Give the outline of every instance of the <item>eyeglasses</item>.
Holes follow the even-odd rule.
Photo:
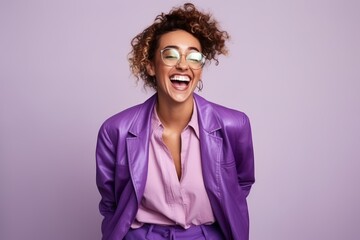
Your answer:
[[[173,67],[180,63],[182,54],[175,48],[168,47],[161,50],[160,51],[162,60],[165,65]],[[201,52],[195,51],[191,51],[188,53],[186,53],[185,58],[188,65],[191,69],[196,70],[202,68],[205,63],[206,58],[205,57]]]

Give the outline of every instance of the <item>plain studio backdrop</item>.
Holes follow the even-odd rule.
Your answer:
[[[209,100],[246,112],[251,119],[256,161],[256,182],[248,199],[251,219],[251,240],[360,240],[360,173],[360,1],[354,0],[241,0],[237,1],[193,1],[201,9],[211,12],[231,35],[229,56],[221,57],[218,67],[213,63],[205,67],[203,76],[204,88],[200,94]],[[182,5],[183,1],[47,0],[0,0],[0,233],[0,240],[28,239],[33,240],[99,240],[101,217],[98,211],[99,196],[95,183],[95,146],[98,128],[106,118],[149,97],[153,91],[145,92],[130,74],[127,59],[131,38],[151,24],[158,12],[167,12],[174,6]]]

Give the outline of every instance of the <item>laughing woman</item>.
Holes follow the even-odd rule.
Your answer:
[[[135,37],[132,41],[132,50],[129,56],[131,70],[136,77],[143,80],[146,86],[155,89],[155,94],[143,103],[118,113],[104,122],[99,131],[96,153],[96,179],[101,198],[99,206],[100,212],[104,217],[102,224],[102,240],[179,239],[247,240],[249,236],[249,219],[246,198],[254,181],[254,163],[252,141],[249,119],[244,113],[212,103],[194,93],[196,88],[201,89],[203,84],[201,79],[203,66],[213,60],[217,62],[217,55],[227,53],[225,42],[229,37],[227,32],[220,30],[218,24],[209,14],[201,12],[192,4],[186,4],[157,16],[153,24]]]

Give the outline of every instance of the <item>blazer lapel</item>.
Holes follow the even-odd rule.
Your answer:
[[[215,217],[221,228],[226,239],[232,239],[227,217],[223,210],[224,207],[227,203],[223,201],[221,179],[221,165],[223,154],[223,140],[220,133],[221,127],[218,116],[215,112],[212,105],[209,102],[195,94],[195,100],[197,105],[198,111],[200,138],[200,143],[202,162],[202,170],[204,183]]]
[[[213,110],[212,106],[206,100],[195,94],[194,95],[196,104],[198,111],[199,127],[200,135],[200,143],[202,162],[202,169],[203,173],[204,183],[209,195],[210,199],[214,199],[210,196],[213,195],[219,199],[221,194],[220,187],[220,166],[222,154],[222,150],[223,142],[222,138],[218,136],[218,132],[221,128],[219,121]]]
[[[156,94],[140,105],[139,111],[135,113],[135,116],[128,116],[130,117],[134,117],[133,123],[129,129],[129,134],[126,140],[126,147],[130,174],[135,191],[136,196],[139,204],[144,192],[146,182],[148,166],[148,160],[149,138],[151,126],[151,116],[156,100]]]

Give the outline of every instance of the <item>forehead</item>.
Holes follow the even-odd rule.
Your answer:
[[[201,45],[198,39],[191,34],[183,30],[176,30],[164,34],[160,37],[158,45],[160,50],[168,46],[175,46],[181,50],[185,51],[189,49],[196,49],[200,51],[201,51]]]

